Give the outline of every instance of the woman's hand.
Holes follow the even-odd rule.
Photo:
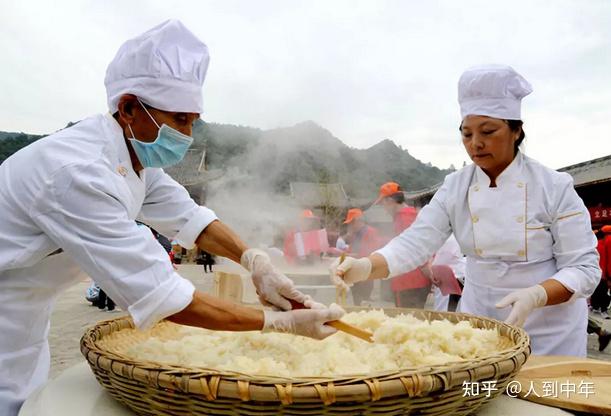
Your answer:
[[[366,257],[357,259],[352,257],[346,257],[341,264],[339,258],[334,261],[330,266],[330,278],[333,284],[339,289],[346,290],[355,283],[367,280],[371,274],[372,266],[372,262]]]
[[[501,301],[496,304],[496,308],[504,308],[511,305],[512,309],[505,323],[522,327],[529,315],[537,308],[545,306],[547,304],[548,298],[547,293],[543,286],[539,285],[529,287],[515,291],[504,297]]]

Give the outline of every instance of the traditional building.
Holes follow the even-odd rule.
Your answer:
[[[558,169],[559,171],[566,172],[573,176],[575,189],[586,205],[590,212],[593,227],[597,228],[603,225],[611,224],[611,155]]]

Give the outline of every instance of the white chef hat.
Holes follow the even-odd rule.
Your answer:
[[[126,41],[119,49],[116,55],[107,68],[105,79],[108,106],[111,114],[117,111],[120,97],[124,94],[134,94],[153,107],[165,111],[203,113],[202,88],[209,62],[208,48],[178,20],[169,20],[134,38]]]
[[[501,119],[516,120],[521,120],[521,99],[532,92],[532,87],[529,82],[508,65],[486,65],[469,68],[461,75],[458,85],[458,100],[460,105],[461,115],[463,119],[468,115],[482,115]]]

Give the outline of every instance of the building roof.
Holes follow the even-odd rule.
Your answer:
[[[298,204],[304,207],[319,207],[323,206],[344,207],[348,206],[348,198],[341,183],[326,184],[303,182],[290,182],[290,190],[291,196],[296,200]]]
[[[611,181],[611,155],[572,165],[558,169],[558,171],[568,173],[574,178],[574,187],[579,187],[604,182]],[[442,182],[427,188],[405,193],[407,200],[414,200],[433,195],[441,186]]]
[[[406,192],[404,192],[406,200],[413,200],[428,196],[432,196],[441,186],[443,182],[439,182],[439,183],[429,187],[414,191]]]
[[[611,155],[610,155],[584,162],[558,169],[558,171],[569,173],[573,178],[575,187],[579,187],[604,182],[611,181]]]

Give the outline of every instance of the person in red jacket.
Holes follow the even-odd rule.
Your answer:
[[[417,269],[402,275],[393,278],[391,284],[391,288],[396,295],[395,300],[396,305],[402,307],[423,308],[425,304],[431,288],[432,276],[431,266],[429,261]],[[410,226],[415,220],[417,216],[417,212],[415,208],[411,207],[406,204],[403,190],[400,185],[394,182],[389,182],[382,185],[377,199],[373,204],[380,204],[388,214],[393,217],[395,235],[398,235]]]
[[[594,292],[591,297],[591,305],[593,313],[601,316],[602,318],[609,319],[609,316],[607,311],[611,299],[608,294],[609,290],[607,280],[608,276],[607,261],[607,249],[605,239],[605,234],[601,229],[595,232],[598,241],[597,246],[597,250],[600,256],[599,263],[602,272],[601,279]]]
[[[347,226],[347,231],[349,246],[348,250],[351,256],[358,258],[367,256],[382,246],[383,242],[375,228],[366,224],[362,210],[357,208],[351,208],[348,212],[344,222]],[[354,305],[358,306],[365,302],[370,301],[373,288],[373,281],[361,282],[354,285],[351,289]]]
[[[611,225],[606,225],[601,228],[601,230],[604,235],[603,241],[604,247],[604,263],[601,263],[601,268],[603,272],[603,279],[606,279],[609,288],[611,289]]]

